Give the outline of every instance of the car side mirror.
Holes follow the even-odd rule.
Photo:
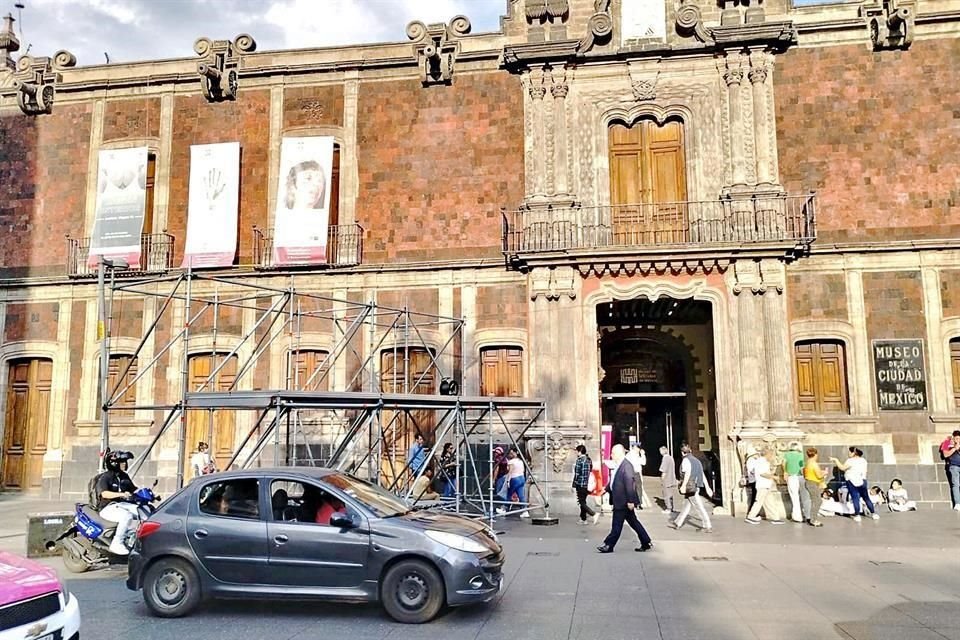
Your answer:
[[[342,529],[355,528],[356,526],[353,520],[347,513],[337,512],[332,515],[329,521],[330,526]]]

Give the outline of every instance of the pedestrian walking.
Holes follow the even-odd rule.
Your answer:
[[[805,462],[800,443],[793,440],[784,455],[783,466],[784,476],[786,480],[788,493],[791,501],[791,519],[798,524],[804,521],[801,504],[801,496],[802,474]]]
[[[639,506],[641,510],[651,504],[643,486],[643,481],[642,470],[646,463],[646,456],[644,451],[639,444],[634,444],[630,449],[626,456],[633,466],[635,474],[635,481],[638,493],[641,499]]]
[[[600,553],[612,553],[621,535],[624,521],[637,533],[641,545],[634,550],[641,552],[649,551],[653,546],[649,535],[637,518],[635,510],[640,501],[635,483],[633,466],[625,457],[626,452],[622,445],[618,444],[612,448],[611,456],[614,463],[618,465],[604,492],[611,494],[610,502],[613,509],[611,531],[602,544],[597,548]]]
[[[830,459],[844,473],[845,483],[850,498],[853,504],[855,521],[861,521],[861,498],[875,521],[879,517],[869,496],[867,483],[868,463],[863,457],[863,451],[858,448],[851,446],[849,450],[849,456],[845,463],[840,462],[835,456]]]
[[[804,484],[800,494],[802,513],[806,523],[818,528],[823,525],[817,518],[821,508],[822,498],[822,492],[826,485],[825,481],[826,475],[818,464],[818,449],[811,447],[806,450],[806,461],[803,471]]]
[[[457,475],[457,467],[456,452],[453,443],[448,442],[444,444],[440,459],[441,481],[442,491],[440,492],[443,497],[455,497],[456,489],[455,479]]]
[[[516,448],[511,447],[507,455],[507,459],[506,501],[513,501],[514,496],[516,496],[516,501],[520,507],[526,508],[525,487],[525,466]],[[530,518],[529,514],[525,509],[520,515],[521,518]],[[507,512],[505,508],[501,508],[496,511],[502,514]]]
[[[577,496],[578,503],[580,508],[580,522],[585,524],[588,517],[592,519],[592,524],[596,525],[599,520],[600,515],[591,508],[587,503],[587,497],[590,492],[590,479],[592,478],[593,464],[585,446],[581,444],[576,447],[577,457],[574,468],[574,473],[572,486]]]
[[[421,434],[417,434],[413,442],[408,451],[408,466],[412,475],[417,476],[426,461],[427,453],[424,442],[424,438]]]
[[[666,446],[660,446],[660,453],[662,457],[659,469],[661,482],[662,496],[664,506],[663,513],[672,515],[675,511],[674,498],[677,487],[676,465],[673,457],[670,455],[669,450]]]
[[[945,440],[941,445],[940,451],[945,464],[947,476],[949,481],[951,501],[954,511],[960,511],[960,430],[955,430],[950,437]]]
[[[680,492],[685,498],[683,509],[675,521],[667,524],[675,529],[680,529],[689,515],[692,509],[696,509],[701,522],[701,530],[705,533],[712,533],[712,524],[707,510],[700,494],[701,490],[705,490],[709,497],[713,497],[713,489],[706,480],[702,463],[692,452],[692,448],[687,444],[682,444],[681,451],[683,457],[680,468],[682,479],[680,485]]]
[[[783,524],[785,516],[782,504],[777,491],[776,475],[774,471],[776,467],[776,453],[774,449],[768,446],[761,451],[761,455],[757,456],[754,465],[757,495],[755,501],[746,518],[746,522],[750,524],[760,524],[759,512],[763,510],[765,518],[772,524]]]
[[[760,457],[759,453],[753,445],[748,445],[746,449],[746,459],[744,464],[743,475],[741,480],[741,484],[745,489],[747,496],[748,509],[752,509],[757,499],[756,474],[755,470],[757,461]]]

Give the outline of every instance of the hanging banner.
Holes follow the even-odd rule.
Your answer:
[[[661,42],[666,40],[666,3],[662,0],[624,0],[621,6],[621,44],[625,44],[630,40],[640,40],[654,39]]]
[[[240,148],[239,142],[191,146],[190,175],[186,241],[183,268],[223,267],[232,265],[236,253],[238,216]]]
[[[330,189],[334,143],[333,137],[303,137],[299,138],[283,138],[281,146],[281,151],[278,194],[274,225],[274,265],[325,264],[328,229]]]
[[[141,236],[143,229],[145,208],[148,152],[146,146],[128,149],[100,150],[99,157],[96,208],[94,226],[90,242],[88,266],[97,266],[100,256],[110,259],[121,259],[131,266],[139,265],[141,254]]]

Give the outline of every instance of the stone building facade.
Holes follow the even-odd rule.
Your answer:
[[[196,43],[197,58],[80,67],[69,53],[19,58],[10,18],[0,38],[0,226],[8,233],[0,248],[0,371],[4,487],[75,496],[91,473],[99,443],[97,290],[81,259],[95,213],[98,152],[146,145],[154,162],[149,229],[152,260],[143,271],[177,273],[184,249],[191,144],[239,141],[242,148],[238,254],[225,276],[241,282],[281,283],[288,274],[264,268],[263,230],[270,229],[277,199],[280,141],[290,135],[333,135],[339,149],[337,226],[363,233],[354,261],[296,274],[300,286],[344,300],[372,300],[465,319],[462,352],[456,375],[466,396],[493,392],[544,398],[555,484],[564,486],[574,444],[598,448],[602,423],[623,443],[639,437],[656,463],[658,446],[692,442],[718,462],[725,506],[736,509],[742,455],[748,443],[800,441],[839,456],[849,443],[865,449],[878,484],[898,475],[922,503],[947,500],[934,450],[945,433],[960,426],[960,297],[959,112],[960,1],[950,0],[793,6],[787,1],[507,0],[498,32],[473,35],[463,16],[439,25],[410,24],[405,43],[258,53],[250,36]],[[114,354],[132,353],[158,313],[158,299],[130,295],[112,324]],[[177,398],[182,354],[173,350],[132,392],[143,406]],[[157,431],[158,413],[141,409],[114,420],[113,442],[141,450]],[[278,346],[238,386],[264,390],[281,384],[286,352]],[[148,471],[169,474],[174,444],[163,441],[149,461]],[[139,356],[152,358],[177,324],[163,322]],[[249,332],[254,316],[238,313],[219,339]],[[331,328],[316,327],[315,346],[329,349]],[[188,357],[212,351],[201,330]],[[218,75],[198,73],[198,63],[216,67]]]

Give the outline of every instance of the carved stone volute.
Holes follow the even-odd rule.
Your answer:
[[[209,102],[216,102],[236,99],[239,86],[239,75],[240,59],[242,55],[256,50],[256,43],[250,35],[240,34],[233,41],[225,40],[211,40],[207,38],[199,38],[194,45],[194,50],[202,59],[197,66],[197,72],[200,77],[203,95]]]
[[[578,49],[578,53],[584,53],[590,51],[594,46],[607,43],[611,38],[613,30],[613,17],[610,11],[610,0],[595,0],[594,6],[595,12],[589,19],[587,25],[587,33],[581,40]]]
[[[61,79],[61,75],[58,71],[76,66],[76,59],[74,55],[64,50],[56,53],[54,57],[39,57],[35,58],[24,55],[17,62],[13,85],[17,92],[18,105],[25,114],[36,115],[50,112],[55,98],[55,86]]]
[[[421,80],[424,86],[451,84],[456,58],[460,48],[459,38],[470,33],[472,26],[466,15],[455,16],[448,24],[439,23],[427,25],[419,21],[412,22],[407,25],[406,32],[408,38],[414,42],[414,52],[420,66]]]

